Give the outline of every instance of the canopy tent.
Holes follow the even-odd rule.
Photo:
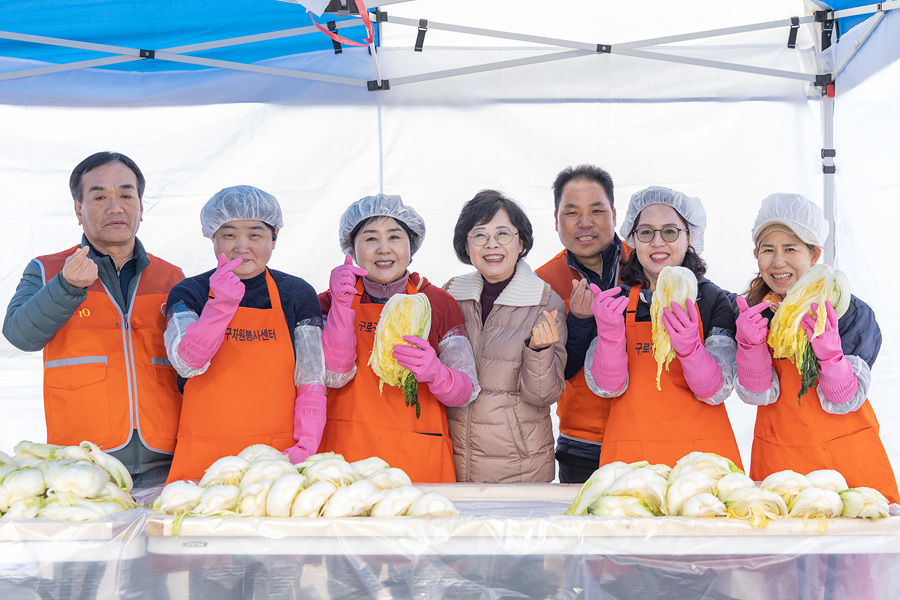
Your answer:
[[[900,383],[900,326],[887,299],[900,295],[900,286],[877,269],[890,235],[871,235],[870,218],[889,215],[900,177],[887,158],[898,154],[898,120],[889,107],[899,91],[900,1],[833,11],[799,2],[763,1],[726,12],[713,0],[687,2],[595,3],[562,12],[546,3],[380,2],[375,18],[377,50],[335,44],[313,27],[303,8],[292,3],[260,0],[256,2],[197,2],[173,9],[168,3],[5,2],[0,46],[0,206],[13,242],[0,263],[0,297],[9,299],[28,258],[76,243],[79,236],[66,186],[69,171],[83,157],[101,148],[122,151],[138,161],[148,178],[141,238],[150,250],[194,274],[212,267],[212,251],[197,229],[199,206],[220,187],[249,182],[275,194],[285,207],[286,223],[272,266],[303,276],[321,291],[331,267],[341,260],[335,237],[338,216],[350,201],[379,190],[400,194],[427,218],[428,238],[412,267],[439,284],[464,269],[449,250],[452,227],[461,204],[481,188],[495,187],[522,202],[535,224],[536,245],[528,261],[537,266],[559,250],[549,185],[560,168],[585,161],[605,166],[617,180],[617,206],[623,210],[629,194],[652,183],[666,185],[703,198],[709,214],[706,255],[711,280],[739,292],[756,272],[748,233],[760,200],[773,191],[796,191],[824,204],[836,223],[833,263],[848,272],[855,292],[876,309],[885,339],[871,394],[895,468],[900,468],[900,437],[891,432],[900,412],[889,400]],[[0,341],[0,404],[6,417],[0,425],[0,448],[10,448],[21,438],[43,439],[40,356],[23,354]],[[733,398],[727,402],[748,465],[753,411]],[[361,41],[366,34],[357,15],[316,16],[348,38]],[[69,70],[65,64],[109,59],[109,64]],[[34,37],[74,41],[56,46]],[[152,50],[154,59],[140,59],[141,50]]]

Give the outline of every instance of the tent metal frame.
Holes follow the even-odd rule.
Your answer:
[[[614,44],[590,43],[413,19],[392,17],[378,8],[375,21],[419,28],[415,51],[422,51],[425,33],[430,29],[536,44],[564,50],[539,55],[413,75],[383,79],[375,45],[369,45],[375,79],[368,80],[191,56],[195,52],[318,33],[312,26],[238,37],[157,50],[131,48],[1,31],[0,39],[51,45],[112,54],[108,57],[0,73],[0,81],[152,59],[172,62],[368,88],[371,92],[401,85],[581,57],[596,54],[616,54],[638,58],[735,71],[808,82],[818,87],[822,95],[822,121],[823,209],[832,229],[825,250],[825,263],[834,264],[834,188],[835,158],[833,121],[834,113],[833,83],[871,35],[888,11],[900,9],[900,0],[890,1],[836,11],[818,11],[811,15]],[[660,46],[701,39],[779,28],[796,31],[800,24],[822,23],[823,41],[829,44],[831,32],[824,27],[838,18],[876,14],[852,49],[830,73],[795,72],[679,55],[658,51]],[[350,14],[350,19],[335,23],[334,30],[359,26],[359,16]],[[371,3],[370,8],[404,2],[408,0],[382,0]]]
[[[846,65],[887,11],[900,9],[900,0],[891,1],[838,11],[819,11],[812,15],[621,43],[615,45],[590,43],[404,18],[392,17],[378,9],[377,23],[388,23],[510,40],[561,48],[567,51],[389,79],[393,86],[597,54],[617,54],[639,58],[744,72],[810,82],[821,87],[829,84]],[[878,19],[871,25],[867,34],[834,73],[813,73],[795,72],[677,55],[645,49],[669,44],[783,27],[789,28],[808,23],[821,22],[824,14],[830,19],[878,13]],[[160,49],[142,49],[108,45],[4,31],[0,31],[0,39],[4,39],[107,53],[114,55],[109,57],[0,73],[0,81],[149,59],[341,84],[372,89],[389,89],[382,86],[381,71],[374,48],[370,46],[377,86],[372,86],[371,81],[358,79],[191,56],[189,53],[304,35],[318,32],[314,26],[231,38],[184,46]],[[335,23],[336,29],[359,26],[359,16],[350,14],[350,19]],[[386,6],[408,0],[381,0],[371,5]]]

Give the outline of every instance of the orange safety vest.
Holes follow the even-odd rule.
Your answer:
[[[616,461],[632,462],[646,460],[653,464],[660,463],[673,466],[676,461],[692,451],[711,452],[728,458],[741,468],[740,454],[724,404],[712,406],[698,400],[685,381],[680,360],[673,360],[662,374],[660,382],[661,391],[656,389],[657,364],[652,355],[652,324],[648,322],[636,322],[635,317],[641,286],[633,286],[631,291],[625,317],[629,380],[627,389],[620,397],[613,399],[606,435],[599,464],[603,465]],[[701,337],[704,328],[699,323]]]
[[[383,308],[381,304],[360,302],[364,287],[361,279],[357,281],[357,293],[351,306],[355,313],[357,369],[354,379],[341,388],[328,390],[327,416],[323,437],[319,448],[320,452],[332,451],[341,454],[349,462],[376,456],[405,471],[414,483],[456,482],[454,461],[445,407],[431,393],[425,384],[418,384],[418,397],[421,408],[420,418],[416,418],[415,409],[407,406],[401,389],[385,384],[379,392],[379,378],[368,364],[374,344],[375,331]],[[406,293],[417,294],[415,285],[408,281]]]
[[[601,444],[604,440],[604,434],[609,416],[612,399],[599,397],[592,392],[586,382],[583,367],[579,372],[565,382],[565,388],[557,403],[556,411],[559,418],[559,432],[568,438]],[[568,312],[573,279],[578,281],[583,277],[566,263],[568,251],[564,249],[549,261],[535,271],[564,301]],[[630,255],[631,250],[623,241],[621,258]]]
[[[167,358],[163,335],[166,328],[166,301],[169,290],[183,278],[181,269],[149,254],[150,264],[136,275],[137,283],[128,314],[123,315],[99,278],[88,289],[86,299],[43,349],[44,371],[43,393],[48,444],[76,445],[85,440],[92,441],[106,451],[114,451],[128,444],[135,429],[148,449],[168,454],[174,450],[178,419],[182,401],[177,385],[176,373]],[[43,268],[45,284],[62,271],[66,260],[79,246],[61,252],[36,258]]]
[[[850,487],[869,487],[877,489],[893,503],[900,502],[897,482],[879,435],[879,424],[870,403],[866,400],[858,410],[842,415],[829,414],[822,409],[815,384],[798,401],[797,393],[800,389],[801,377],[794,363],[787,359],[773,359],[773,365],[780,381],[780,395],[774,403],[758,407],[752,448],[750,477],[759,482],[772,473],[789,469],[803,474],[820,469],[834,469],[842,474]]]
[[[267,444],[281,451],[294,445],[293,430],[294,406],[297,394],[294,384],[295,357],[292,343],[276,285],[267,268],[266,280],[271,309],[238,308],[225,331],[225,338],[205,373],[188,379],[184,388],[184,403],[178,430],[178,439],[168,482],[183,479],[200,479],[207,468],[220,457],[235,455],[251,444]]]

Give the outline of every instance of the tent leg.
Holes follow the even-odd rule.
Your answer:
[[[825,255],[824,260],[827,265],[834,266],[836,257],[835,246],[835,238],[836,234],[834,205],[835,201],[834,178],[834,97],[823,93],[822,102],[822,121],[823,143],[822,149],[823,171],[823,210],[829,225],[829,234],[825,247]]]

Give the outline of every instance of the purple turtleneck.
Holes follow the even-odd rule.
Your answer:
[[[373,302],[377,304],[385,304],[389,298],[398,293],[404,293],[409,277],[408,270],[401,278],[395,281],[385,284],[374,282],[363,276],[363,282],[365,291]]]
[[[484,285],[481,296],[482,320],[483,326],[487,317],[490,313],[496,300],[515,275],[515,268],[510,277],[502,281],[494,283],[490,283],[482,277],[484,281]]]

